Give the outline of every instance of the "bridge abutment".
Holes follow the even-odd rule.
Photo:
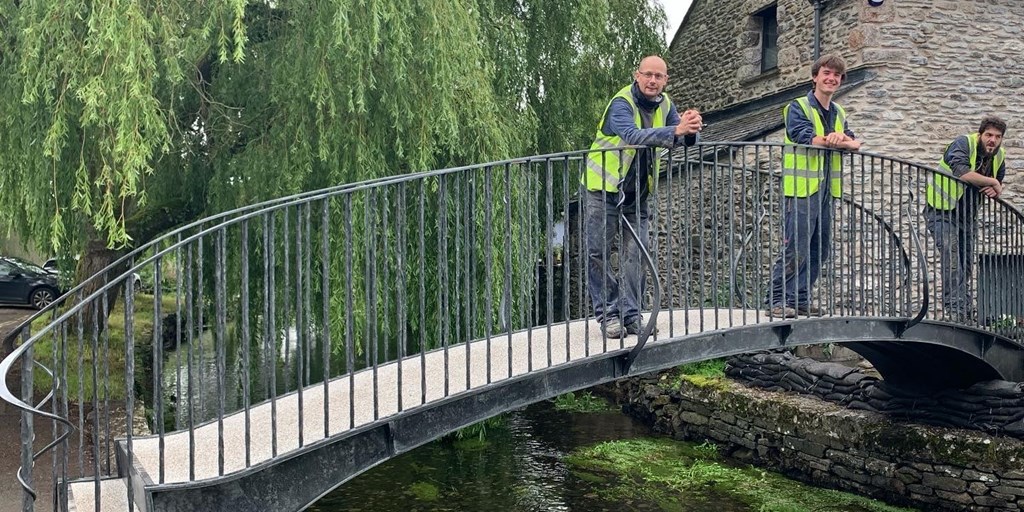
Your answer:
[[[894,422],[884,415],[870,411],[852,410],[812,397],[748,388],[736,382],[725,379],[712,385],[697,385],[684,380],[676,389],[671,371],[623,380],[611,385],[630,413],[651,423],[656,430],[680,439],[712,441],[730,456],[781,472],[811,484],[853,492],[895,504],[914,506],[929,510],[1020,510],[1024,505],[1024,441],[978,432]]]

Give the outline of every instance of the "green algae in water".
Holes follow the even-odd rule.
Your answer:
[[[597,491],[604,500],[631,500],[644,499],[657,502],[663,510],[684,510],[687,503],[714,501],[716,496],[727,496],[744,503],[753,510],[764,512],[810,512],[823,510],[853,512],[892,512],[913,510],[888,505],[849,493],[815,488],[789,480],[780,475],[750,467],[734,467],[703,458],[710,452],[707,445],[694,445],[667,439],[654,439],[650,438],[608,442],[576,450],[566,459],[572,468],[583,468],[592,473],[603,473],[612,475],[607,486]]]
[[[407,493],[419,501],[432,502],[438,501],[440,497],[439,489],[434,485],[428,482],[424,482],[420,481],[410,485]]]
[[[590,391],[586,391],[577,393],[571,392],[556,397],[553,401],[555,410],[574,413],[594,413],[601,412],[618,411],[618,408],[612,406],[607,400],[594,396]]]

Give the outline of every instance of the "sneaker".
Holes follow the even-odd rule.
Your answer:
[[[792,307],[787,306],[777,305],[778,306],[773,306],[770,312],[772,317],[785,318],[795,318],[798,314],[796,309]]]
[[[620,338],[625,335],[626,331],[617,316],[612,318],[608,319],[602,323],[602,330],[608,338]]]
[[[625,326],[626,333],[632,335],[639,335],[644,327],[644,320],[642,316],[638,316],[634,321],[630,323]],[[651,336],[655,335],[658,331],[657,326],[655,326],[653,330],[650,334]]]
[[[808,316],[822,316],[822,310],[816,306],[808,304],[809,305],[797,306],[796,310],[798,314]]]

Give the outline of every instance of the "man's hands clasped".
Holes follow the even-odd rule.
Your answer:
[[[675,128],[675,136],[686,136],[693,135],[701,131],[703,124],[702,118],[699,112],[694,109],[687,109],[681,116],[680,123]]]
[[[842,132],[833,132],[824,136],[824,146],[831,148],[843,149],[855,151],[859,149],[861,145],[860,142]]]

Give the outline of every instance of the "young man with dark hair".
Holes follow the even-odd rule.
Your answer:
[[[831,237],[833,198],[841,197],[842,160],[840,150],[857,151],[861,146],[848,127],[845,110],[832,100],[845,75],[846,64],[839,55],[829,54],[821,57],[811,66],[813,89],[805,96],[795,100],[785,107],[783,112],[786,128],[782,182],[784,199],[783,210],[783,251],[773,267],[769,293],[766,299],[773,317],[792,318],[799,314],[818,315],[821,310],[810,303],[810,294],[831,249]],[[800,146],[818,146],[826,150]]]
[[[945,175],[935,173],[927,183],[927,206],[924,213],[927,226],[933,237],[940,257],[942,282],[942,305],[948,319],[958,322],[972,322],[975,313],[970,292],[970,280],[972,276],[976,225],[977,208],[982,195],[996,199],[1002,192],[1002,182],[1005,176],[1005,149],[1000,146],[1007,127],[1005,120],[989,115],[983,117],[977,133],[959,136],[946,147],[938,167],[961,181],[950,179]]]

